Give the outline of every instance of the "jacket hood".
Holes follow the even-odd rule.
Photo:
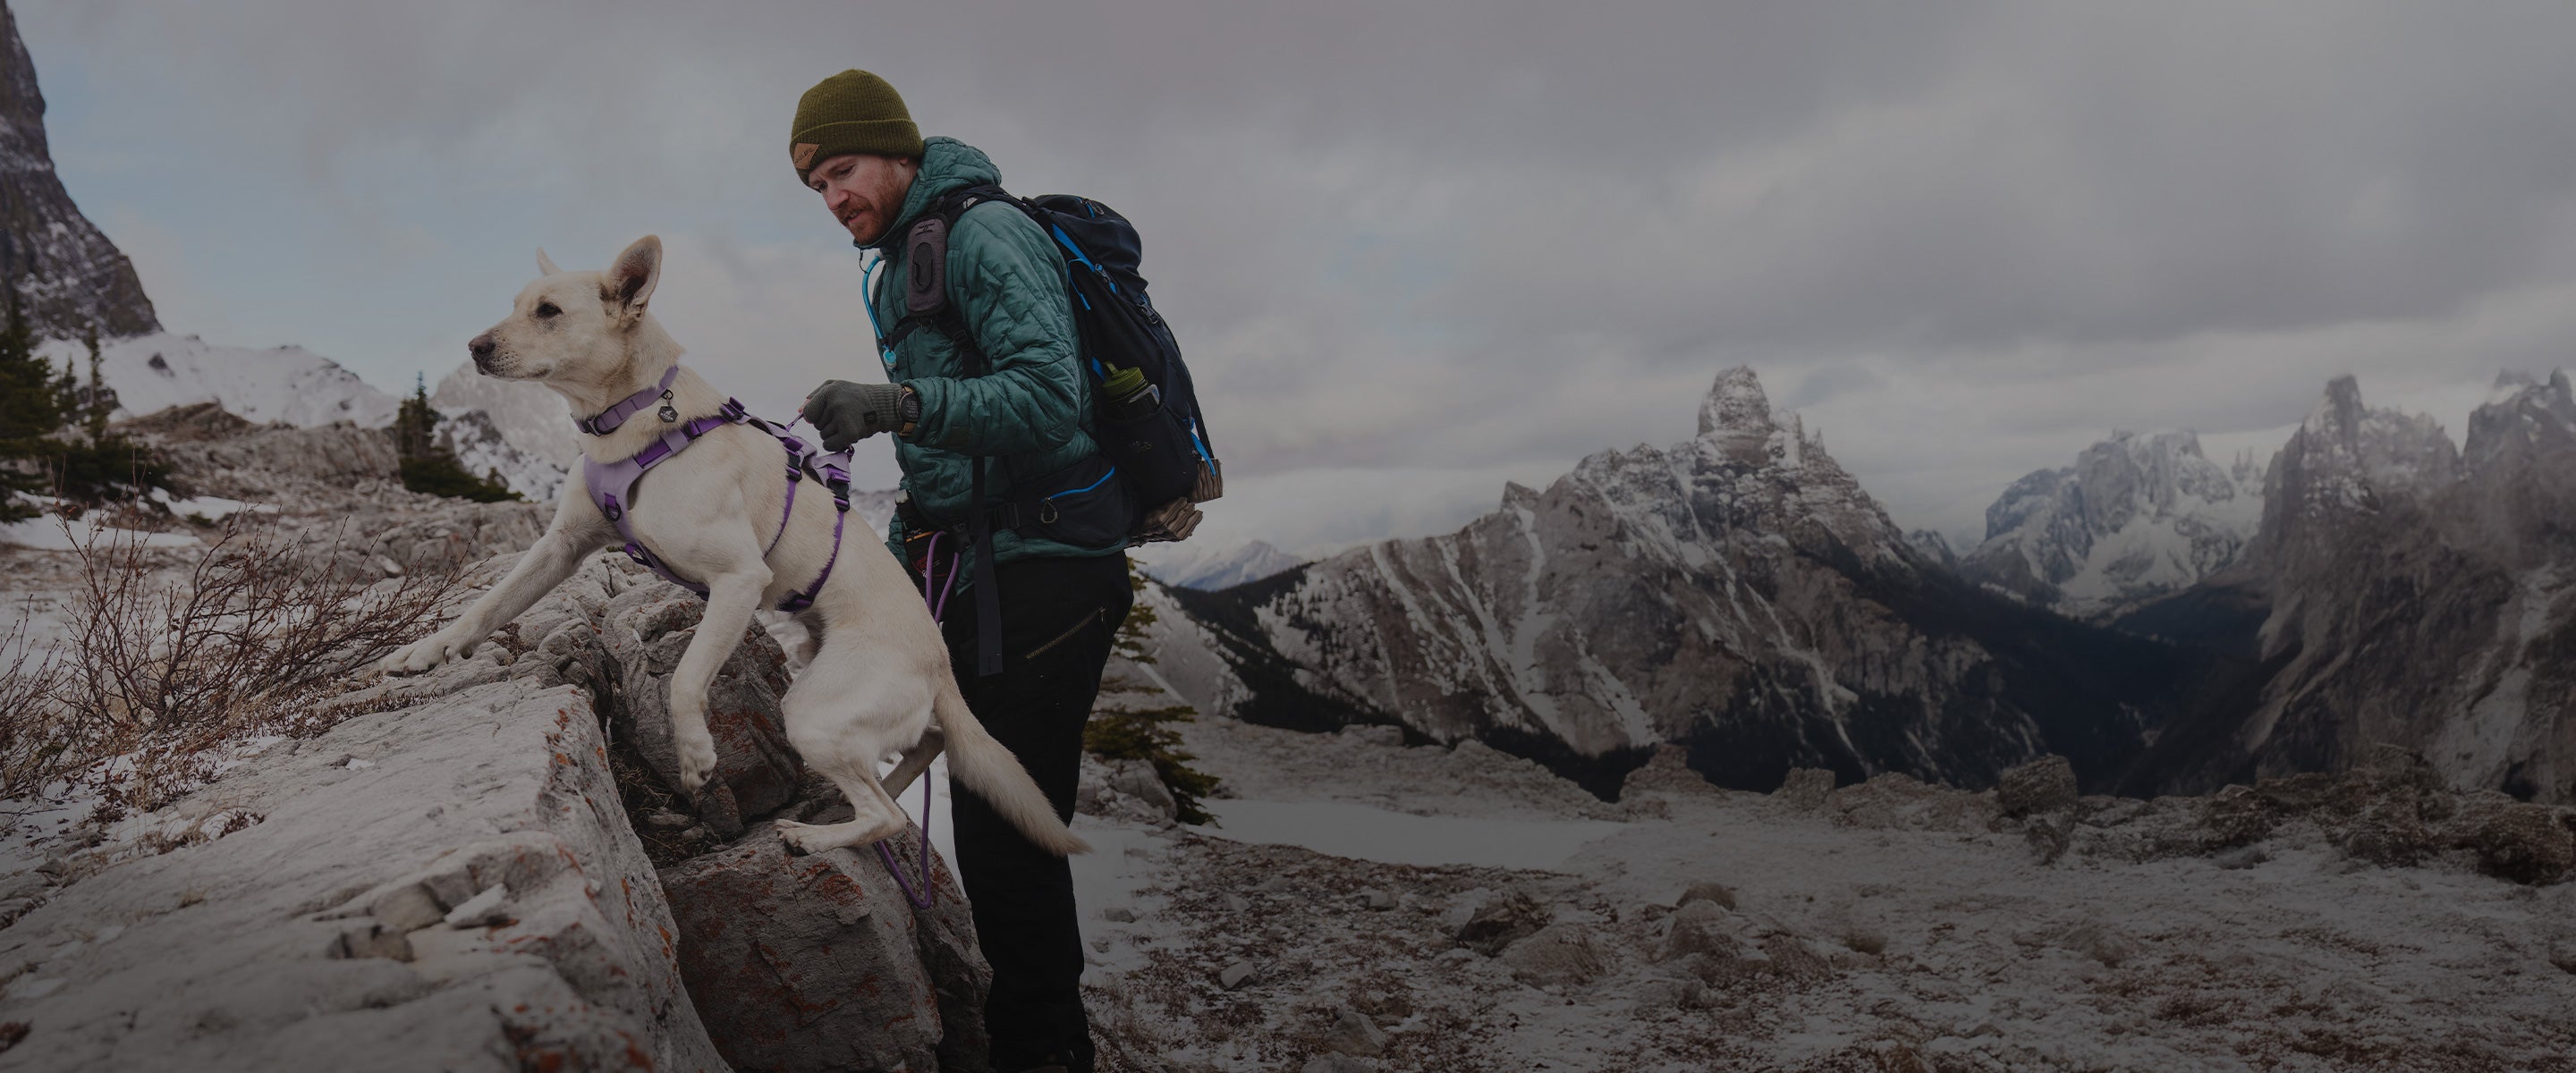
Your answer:
[[[926,138],[920,169],[895,220],[875,244],[860,247],[890,252],[900,244],[901,238],[933,203],[955,192],[977,186],[999,184],[1001,178],[997,168],[984,152],[953,138],[936,136]]]

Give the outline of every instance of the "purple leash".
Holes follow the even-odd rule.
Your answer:
[[[926,910],[932,908],[936,893],[931,880],[931,839],[929,826],[932,800],[932,787],[928,772],[924,771],[921,777],[924,785],[920,841],[919,845],[921,882],[918,892],[908,881],[885,840],[880,840],[876,846],[885,865],[907,899],[917,909]]]
[[[922,773],[923,797],[920,844],[921,874],[919,891],[908,881],[886,842],[881,839],[876,845],[881,858],[902,891],[916,909],[926,910],[932,907],[936,893],[931,881],[931,839],[929,827],[934,790],[927,770]],[[940,621],[957,576],[963,570],[962,555],[954,556],[946,585],[937,586],[936,555],[940,533],[935,532],[930,536],[925,560],[924,597],[936,623]],[[938,591],[935,599],[932,594],[935,586]]]

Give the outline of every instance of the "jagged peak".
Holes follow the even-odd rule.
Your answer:
[[[2329,381],[2324,394],[2303,423],[2303,428],[2323,433],[2340,432],[2347,436],[2357,429],[2366,410],[2356,377],[2348,373],[2339,375]]]
[[[1701,407],[1698,424],[1698,434],[1703,437],[1721,433],[1747,434],[1767,437],[1776,428],[1770,404],[1756,374],[1749,366],[1736,366],[1718,374]]]
[[[2569,379],[2564,368],[2553,370],[2545,379],[2531,372],[2519,370],[2504,370],[2499,373],[2483,406],[2508,406],[2519,405],[2527,400],[2536,402],[2545,408],[2556,408],[2576,399],[2571,396]]]
[[[2485,467],[2513,449],[2511,445],[2551,441],[2564,444],[2576,431],[2576,394],[2571,394],[2569,380],[2564,370],[2554,370],[2546,380],[2526,372],[2510,371],[2500,374],[2486,402],[2471,413],[2463,454],[2473,467]]]

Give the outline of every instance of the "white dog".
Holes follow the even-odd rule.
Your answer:
[[[1064,824],[1014,755],[984,731],[958,692],[941,634],[904,569],[864,525],[840,527],[832,499],[818,488],[791,499],[781,441],[756,427],[722,422],[638,479],[627,521],[636,539],[672,571],[707,587],[705,615],[670,680],[669,703],[684,789],[696,794],[718,761],[705,720],[707,690],[758,609],[802,593],[830,568],[799,620],[819,639],[819,649],[783,699],[784,730],[805,761],[835,782],[857,812],[846,824],[777,824],[788,845],[805,853],[875,842],[900,831],[907,821],[891,797],[924,771],[945,742],[954,775],[1033,841],[1059,855],[1089,850]],[[645,309],[658,281],[661,243],[650,235],[627,247],[606,272],[563,272],[538,253],[542,276],[519,292],[513,312],[468,347],[483,375],[540,382],[565,397],[574,419],[601,414],[659,383],[683,352]],[[585,555],[618,542],[619,533],[574,471],[549,526],[502,581],[446,628],[387,657],[390,673],[415,673],[465,655],[576,570]],[[653,411],[639,411],[608,432],[584,437],[587,456],[603,465],[633,458],[682,422],[717,414],[727,398],[682,367]],[[876,765],[899,755],[900,763],[880,784]]]

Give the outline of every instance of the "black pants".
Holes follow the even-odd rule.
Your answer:
[[[1021,760],[1062,819],[1073,817],[1084,731],[1117,630],[1133,604],[1125,556],[1029,559],[996,568],[1004,658],[1001,675],[978,677],[977,617],[973,599],[963,596],[948,608],[943,631],[964,697],[980,722]],[[1092,1046],[1078,985],[1084,964],[1069,863],[1026,840],[981,798],[958,786],[952,804],[958,869],[994,979],[985,1009],[996,1069],[1010,1071],[1068,1057],[1075,1073],[1092,1069]]]

